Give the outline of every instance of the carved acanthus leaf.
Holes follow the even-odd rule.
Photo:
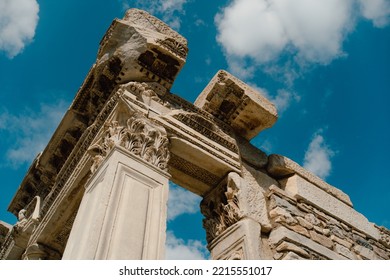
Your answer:
[[[201,212],[205,217],[203,221],[203,226],[206,230],[206,238],[209,243],[217,237],[229,227],[239,221],[244,216],[239,206],[238,196],[240,189],[239,189],[241,178],[237,173],[232,172],[228,174],[227,181],[221,184],[202,200],[201,205]]]
[[[116,121],[112,121],[105,123],[102,134],[96,143],[90,146],[88,150],[93,159],[93,164],[91,168],[92,173],[96,170],[101,163],[115,146],[123,147],[131,153],[141,158],[151,164],[163,170],[167,170],[167,165],[169,158],[169,151],[168,149],[169,141],[165,132],[160,128],[154,125],[140,113],[134,113],[131,117],[127,119],[126,124],[122,126]]]

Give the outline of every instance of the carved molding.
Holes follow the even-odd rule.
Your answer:
[[[238,148],[236,144],[234,139],[229,136],[225,134],[214,124],[203,117],[195,113],[181,112],[173,115],[174,118],[191,128],[205,136],[209,139],[217,143],[235,153],[238,153]]]
[[[209,243],[223,233],[227,228],[236,223],[243,218],[243,214],[239,206],[239,202],[238,197],[240,190],[241,179],[240,175],[234,172],[228,174],[226,181],[222,182],[218,187],[205,196],[201,203],[201,212],[205,217],[203,220],[203,226],[206,231],[206,238],[208,243]]]
[[[169,166],[170,166],[206,184],[210,186],[214,186],[218,184],[220,179],[219,177],[196,165],[195,165],[188,161],[172,153],[169,162]]]
[[[156,44],[157,43],[180,57],[185,60],[188,52],[188,50],[187,46],[172,38],[169,38],[169,37],[161,41],[160,39],[156,40]]]
[[[162,128],[158,127],[140,113],[136,112],[128,118],[125,125],[121,126],[118,121],[111,121],[104,124],[103,132],[98,141],[91,145],[87,152],[92,156],[93,162],[90,172],[94,173],[101,163],[115,146],[123,147],[131,153],[139,157],[162,170],[166,171],[169,158],[169,148],[168,150],[169,141],[165,132]]]

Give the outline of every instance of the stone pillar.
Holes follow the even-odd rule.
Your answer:
[[[205,196],[201,203],[201,211],[204,216],[203,225],[206,231],[206,237],[211,255],[212,259],[229,259],[233,260],[256,259],[260,259],[261,253],[261,244],[260,240],[261,231],[261,227],[260,223],[251,218],[245,206],[249,203],[243,193],[243,186],[244,182],[238,173],[230,172],[227,177],[220,185]]]
[[[91,146],[90,152],[93,156],[94,164],[91,169],[93,174],[89,182],[78,212],[63,255],[63,259],[163,259],[165,255],[166,218],[169,176],[166,169],[169,156],[168,147],[168,139],[165,132],[143,116],[134,115],[127,120],[126,124],[122,125],[115,121],[106,124],[105,128],[99,140]]]

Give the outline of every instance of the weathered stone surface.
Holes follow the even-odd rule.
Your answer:
[[[102,41],[98,54],[97,68],[98,68],[114,57],[121,62],[122,69],[117,79],[122,83],[130,81],[154,81],[169,89],[178,73],[184,64],[188,52],[186,39],[173,30],[167,25],[158,19],[143,11],[135,9],[129,9],[122,20],[116,19],[113,22]]]
[[[168,174],[160,169],[122,148],[116,146],[110,152],[91,178],[86,188],[86,192],[84,196],[79,209],[62,259],[162,259],[165,255],[164,251],[165,245],[167,200],[168,200]]]
[[[302,226],[309,230],[313,229],[313,225],[305,219],[301,217],[296,217],[296,218],[301,226]]]
[[[346,247],[343,246],[339,244],[335,244],[335,251],[339,254],[344,256],[349,259],[354,260],[358,259],[357,258],[357,256]]]
[[[208,245],[212,258],[220,260],[234,259],[238,260],[251,259],[267,259],[267,256],[264,256],[261,247],[260,239],[259,237],[261,229],[259,224],[250,219],[246,218],[246,219],[241,220],[228,228],[223,232]]]
[[[261,150],[254,146],[248,141],[245,139],[241,137],[237,137],[237,144],[239,148],[240,154],[243,160],[247,162],[250,165],[257,168],[263,168],[267,165],[268,161],[268,156]]]
[[[298,233],[307,237],[310,238],[310,234],[308,230],[300,225],[298,224],[294,225],[290,225],[286,224],[285,226],[290,229],[297,233]]]
[[[352,203],[348,195],[347,195],[340,190],[328,184],[318,177],[302,167],[300,165],[288,158],[280,155],[273,154],[269,156],[267,170],[270,174],[276,178],[284,178],[296,174],[319,187],[319,188],[333,196],[342,201],[348,205],[352,206]]]
[[[325,247],[312,240],[292,231],[284,227],[280,226],[272,231],[269,238],[269,242],[273,245],[277,245],[283,241],[291,241],[297,244],[301,244],[302,246],[306,247],[323,256],[329,259],[347,259],[344,257],[339,255]]]
[[[386,252],[386,251],[382,249],[377,247],[378,246],[373,246],[373,249],[376,254],[382,258],[386,260],[388,260],[390,256],[390,252]]]
[[[375,260],[379,259],[377,255],[376,255],[374,251],[360,245],[355,245],[353,248],[354,251],[365,259],[371,260]]]
[[[297,246],[297,245],[287,242],[283,241],[276,249],[276,251],[281,252],[286,251],[290,251],[296,253],[301,256],[305,258],[309,258],[310,256],[305,250],[300,247]]]
[[[255,169],[244,163],[243,162],[242,169],[242,176],[245,183],[245,186],[240,194],[246,202],[243,208],[247,215],[253,219],[261,224],[262,231],[269,232],[272,228],[268,215],[268,210],[266,198],[266,192],[270,187],[278,185],[278,182],[263,172]]]
[[[272,218],[276,218],[275,222],[282,222],[292,225],[296,224],[297,222],[291,215],[288,211],[283,208],[279,207],[276,207],[270,211],[270,217]]]
[[[261,131],[272,126],[277,121],[277,112],[275,106],[262,95],[226,71],[220,70],[214,77],[198,97],[194,104],[227,123],[240,135],[249,141]]]
[[[269,195],[269,201],[270,209],[277,208],[275,207],[280,207],[285,209],[290,213],[296,216],[299,216],[304,214],[296,207],[296,206],[292,204],[287,200],[279,197],[280,196],[275,195],[271,195],[270,197]]]
[[[2,221],[0,221],[0,248],[3,243],[5,238],[12,228],[13,227],[9,224]]]
[[[295,253],[294,252],[290,252],[286,254],[282,259],[283,260],[303,260],[306,258],[303,258]]]
[[[342,239],[334,235],[331,235],[330,237],[332,241],[333,241],[349,249],[351,249],[352,245],[352,243]]]
[[[314,226],[318,226],[320,223],[320,221],[311,213],[307,214],[306,214],[304,218],[305,218],[306,222],[307,221]]]
[[[379,231],[374,226],[374,224],[370,223],[365,217],[346,204],[332,196],[308,181],[297,175],[294,175],[286,179],[281,180],[280,183],[284,186],[285,190],[297,198],[303,199],[316,206],[328,214],[339,219],[352,226],[359,229],[366,234],[377,240],[380,238]]]
[[[276,253],[273,255],[273,259],[278,260],[282,258],[284,254],[282,253]]]
[[[313,240],[321,244],[326,247],[331,249],[333,246],[333,242],[328,238],[323,235],[319,234],[314,231],[310,231],[310,235],[312,239]]]
[[[273,193],[274,194],[285,200],[286,200],[292,204],[296,204],[297,202],[296,198],[295,198],[290,194],[279,187],[278,186],[278,182],[277,185],[271,185],[269,188],[269,195],[270,197]],[[274,182],[277,182],[273,178]]]

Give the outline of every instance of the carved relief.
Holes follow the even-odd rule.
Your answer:
[[[227,180],[221,184],[209,194],[205,196],[201,203],[201,212],[205,217],[203,221],[203,226],[206,230],[206,238],[209,243],[220,235],[223,231],[243,218],[243,214],[241,210],[240,211],[238,196],[240,189],[239,189],[241,178],[237,173],[232,172],[227,175]]]
[[[36,196],[32,201],[26,208],[27,209],[22,209],[19,211],[18,218],[18,222],[15,224],[13,233],[15,234],[13,235],[28,235],[32,233],[36,226],[39,222],[40,218],[41,206],[41,200],[39,196]]]
[[[233,152],[238,153],[238,149],[234,139],[225,134],[215,125],[211,122],[202,117],[197,114],[191,113],[181,112],[173,115],[174,118],[185,124],[193,129],[198,132]]]
[[[104,124],[103,133],[98,141],[92,145],[88,150],[89,154],[92,156],[93,164],[91,168],[91,173],[95,172],[98,167],[115,145],[124,148],[133,154],[139,157],[153,165],[165,171],[167,170],[167,165],[169,158],[169,151],[168,149],[169,141],[164,131],[154,125],[140,113],[135,113],[127,120],[126,125],[122,126],[119,125],[118,121],[107,122]]]
[[[177,41],[172,38],[167,38],[163,40],[157,39],[159,40],[156,40],[157,43],[166,48],[175,54],[176,54],[182,58],[185,59],[187,55],[188,51],[188,48],[184,45]]]
[[[207,171],[207,170],[195,165],[188,161],[174,154],[171,154],[171,157],[169,163],[170,166],[177,169],[194,178],[210,186],[214,186],[218,184],[219,180],[219,177]]]

